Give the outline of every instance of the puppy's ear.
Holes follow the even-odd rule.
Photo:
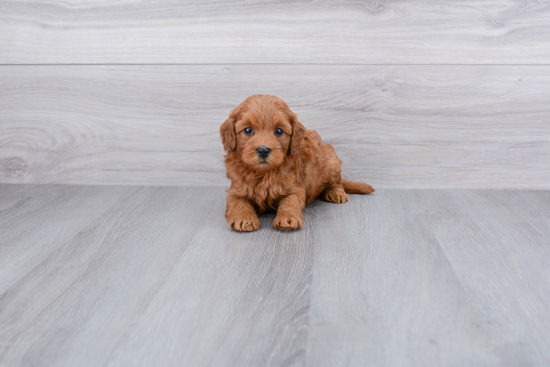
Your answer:
[[[231,111],[229,118],[221,125],[220,129],[220,133],[224,147],[225,151],[230,152],[236,149],[237,140],[236,142],[235,125],[238,118],[238,114],[235,110]]]
[[[297,115],[291,112],[289,115],[290,121],[292,125],[292,132],[290,146],[290,154],[296,154],[300,151],[306,132],[305,127],[297,120]]]

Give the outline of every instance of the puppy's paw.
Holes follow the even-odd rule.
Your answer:
[[[343,188],[337,187],[333,188],[330,188],[324,191],[322,196],[324,200],[329,202],[336,203],[344,203],[348,201],[348,197]]]
[[[243,217],[238,218],[234,218],[229,221],[231,229],[237,231],[248,232],[257,230],[260,226],[260,222],[257,216],[248,215]]]
[[[300,229],[303,224],[302,218],[295,216],[284,214],[278,214],[275,219],[274,224],[274,228],[281,230],[293,230]]]

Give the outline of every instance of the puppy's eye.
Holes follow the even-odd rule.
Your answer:
[[[275,131],[275,135],[280,136],[282,136],[284,132],[281,128],[276,128]]]
[[[248,127],[243,130],[246,135],[252,135],[253,131],[253,129],[249,127]]]

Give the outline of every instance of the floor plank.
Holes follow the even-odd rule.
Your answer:
[[[274,214],[261,215],[261,230],[247,234],[231,232],[223,216],[225,191],[221,188],[30,185],[4,185],[0,189],[0,365],[13,366],[220,366],[264,365],[269,366],[541,366],[550,363],[550,247],[550,191],[446,190],[379,190],[368,196],[352,195],[345,205],[316,202],[306,208],[304,229],[290,233],[273,230]]]
[[[344,163],[343,171],[350,179],[367,181],[375,187],[396,188],[473,188],[550,189],[550,123],[550,66],[417,66],[251,65],[245,66],[163,65],[157,66],[0,66],[0,178],[0,182],[27,183],[166,185],[227,185],[219,127],[230,111],[252,93],[271,93],[283,98],[298,115],[307,128],[317,130],[326,142],[333,144]]]
[[[550,249],[550,203],[538,204],[542,196],[512,191],[478,191],[474,192],[459,192],[452,195],[439,193],[423,200],[427,205],[430,201],[441,207],[445,205],[448,209],[440,218],[449,218],[447,222],[433,218],[433,228],[449,260],[478,307],[489,322],[503,330],[503,335],[508,335],[508,343],[502,351],[506,359],[517,360],[518,365],[541,366],[547,364],[550,359],[550,342],[546,335],[550,335]],[[452,226],[461,230],[450,230]]]
[[[247,361],[252,365],[293,365],[304,359],[305,351],[311,261],[311,245],[314,237],[313,222],[306,220],[306,228],[289,236],[272,230],[273,215],[262,220],[263,229],[251,236],[231,232],[223,216],[224,193],[221,189],[130,188],[128,194],[100,216],[91,217],[74,209],[68,199],[65,217],[79,217],[84,223],[72,223],[71,237],[60,239],[55,250],[38,238],[61,224],[46,220],[47,228],[36,228],[33,247],[21,253],[2,256],[11,262],[31,251],[50,253],[38,264],[20,260],[17,265],[26,275],[16,283],[0,276],[3,294],[0,299],[0,365],[69,366],[136,365],[173,365],[185,360],[191,365],[218,365],[221,360]],[[87,191],[94,189],[120,195],[120,188],[82,187],[72,186],[72,190],[81,191],[82,197],[88,197]],[[109,198],[95,197],[94,202],[78,202],[79,208],[96,209]],[[12,236],[2,245],[1,250],[19,248],[21,242]],[[40,212],[50,216],[55,209],[52,205]],[[310,216],[315,209],[308,208]]]
[[[305,359],[313,244],[315,240],[315,204],[304,211],[306,217],[303,230],[293,233],[280,232],[273,229],[274,214],[261,216],[261,230],[251,234],[239,234],[230,232],[223,216],[224,208],[219,206],[194,237],[184,255],[153,299],[150,306],[114,355],[108,366],[133,365],[143,366],[158,365],[214,366],[296,366],[305,364]]]
[[[496,2],[482,2],[473,0],[436,2],[428,1],[351,0],[343,2],[323,1],[308,2],[294,1],[236,1],[222,2],[186,1],[112,2],[93,0],[83,3],[78,1],[4,0],[0,4],[0,63],[18,64],[167,63],[287,63],[418,64],[547,64],[550,59],[550,7],[547,1],[525,1],[503,0]]]
[[[157,189],[141,189],[126,197],[115,207],[90,221],[69,239],[64,241],[56,253],[45,260],[16,285],[5,293],[2,299],[2,332],[0,339],[4,341],[2,355],[4,361],[14,362],[22,359],[33,365],[87,365],[92,366],[105,365],[109,352],[128,331],[135,319],[147,306],[151,298],[181,255],[194,232],[221,193],[216,189],[217,195],[208,195],[210,191],[184,190],[173,188]],[[81,337],[94,339],[94,348],[78,348]],[[37,240],[34,245],[36,251],[47,245]],[[196,194],[206,194],[201,202],[194,200]],[[39,299],[38,303],[27,303],[32,299]],[[197,208],[202,205],[206,205],[201,213]],[[86,206],[95,208],[97,201]],[[74,351],[81,360],[73,356]]]
[[[432,196],[432,190],[380,190],[367,198],[353,196],[347,205],[321,204],[317,214],[319,232],[315,247],[308,352],[308,366],[491,366],[505,365],[498,348],[504,346],[501,331],[489,323],[473,302],[461,283],[430,227],[427,214],[438,215],[442,209],[424,205],[422,200]]]
[[[89,223],[91,219],[102,217],[108,209],[116,205],[119,197],[123,197],[134,190],[133,188],[108,188],[89,186],[81,187],[54,185],[40,186],[31,185],[27,187],[23,186],[26,192],[16,203],[0,212],[0,227],[2,231],[0,238],[0,292],[3,292],[15,285],[23,278],[53,256],[55,258],[59,249],[64,243],[80,236],[83,227]]]

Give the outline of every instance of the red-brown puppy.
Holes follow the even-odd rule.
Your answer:
[[[292,230],[301,228],[303,223],[302,209],[310,202],[319,196],[324,200],[335,203],[344,203],[348,201],[346,193],[367,194],[375,191],[369,184],[357,182],[351,182],[341,178],[341,162],[331,145],[322,143],[321,137],[314,131],[307,131],[284,101],[274,96],[264,95],[254,95],[249,97],[229,114],[229,118],[219,127],[226,155],[225,161],[227,176],[231,181],[231,186],[228,191],[226,217],[232,229],[239,231],[253,231],[259,229],[260,223],[257,214],[270,209],[278,211],[274,223],[275,229]]]

